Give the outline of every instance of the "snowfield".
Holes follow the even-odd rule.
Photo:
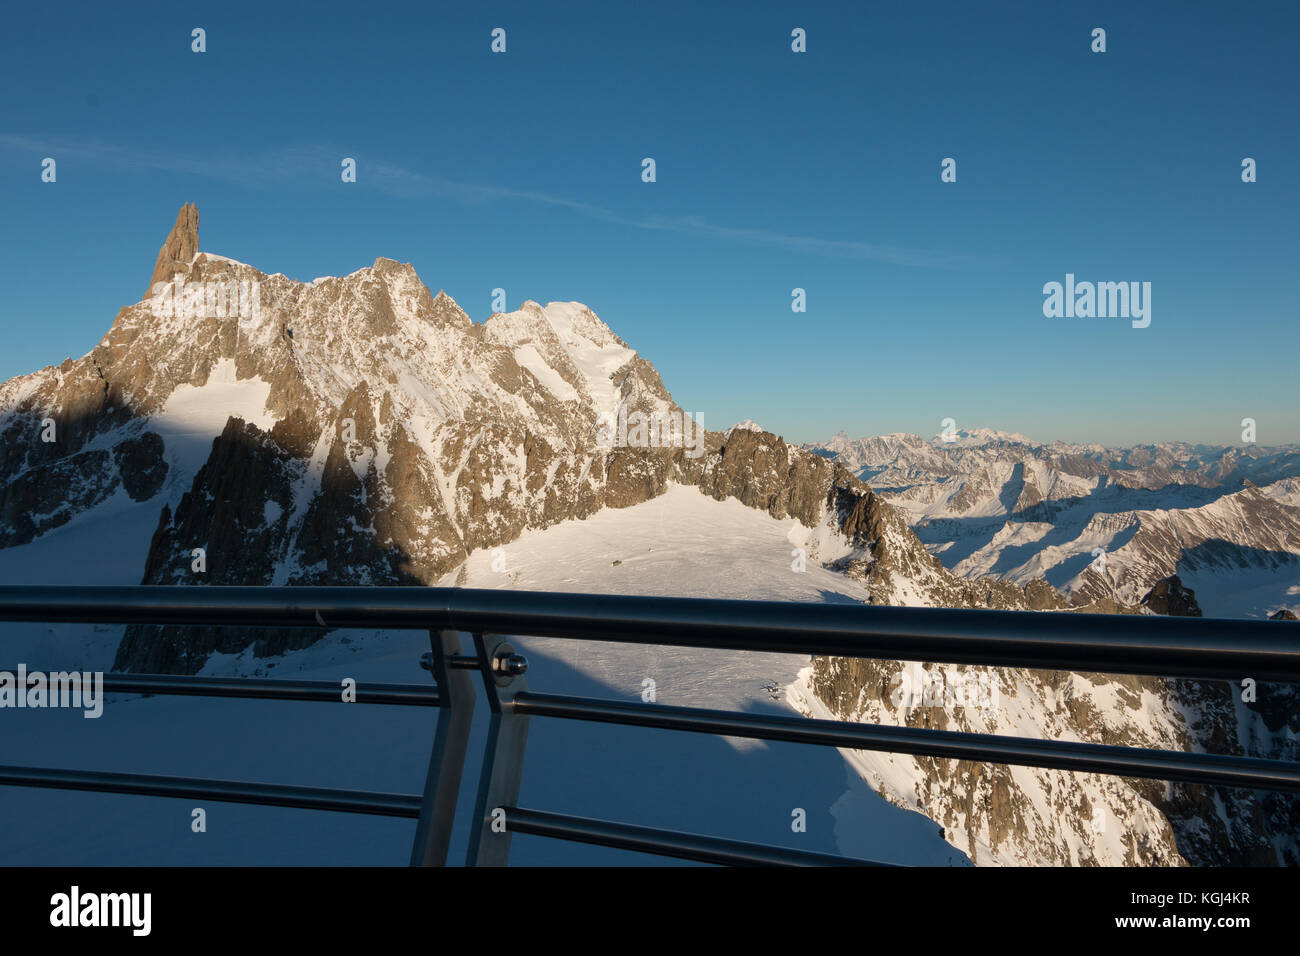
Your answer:
[[[886,803],[834,749],[537,718],[531,728],[520,804],[530,807],[909,864],[970,865],[926,816]],[[435,717],[428,709],[113,695],[99,720],[85,720],[79,711],[0,710],[0,741],[8,763],[260,780],[415,793],[423,784]],[[718,502],[689,487],[674,486],[657,500],[528,533],[503,549],[476,553],[449,578],[462,586],[816,601],[859,601],[857,585],[810,562],[803,574],[791,570],[793,544],[809,534],[794,521],[778,521],[731,500]],[[0,863],[40,862],[52,865],[149,864],[406,864],[414,821],[166,799],[0,787],[0,813],[29,823],[7,835]],[[516,643],[530,659],[529,686],[540,691],[640,700],[645,678],[653,679],[659,703],[794,714],[785,696],[809,657],[523,638]],[[416,664],[428,637],[412,632],[339,631],[310,648],[278,657],[214,656],[202,673],[316,679],[418,682],[429,678]],[[516,835],[511,858],[515,864],[671,864],[677,861]],[[488,713],[478,700],[451,862],[462,862]],[[24,640],[28,667],[68,666],[72,634],[56,643]],[[86,646],[101,668],[112,657],[111,633]],[[194,806],[207,810],[207,833],[190,831]],[[807,832],[792,832],[793,813],[806,811]],[[81,641],[97,637],[94,629],[80,628]],[[11,560],[31,548],[15,548],[3,555]]]

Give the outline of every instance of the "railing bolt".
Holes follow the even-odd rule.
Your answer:
[[[431,672],[433,671],[433,655],[431,651],[427,651],[422,654],[419,660],[419,665],[421,668]]]
[[[499,653],[493,657],[492,667],[495,673],[509,677],[519,676],[525,673],[529,667],[526,657],[517,653]]]

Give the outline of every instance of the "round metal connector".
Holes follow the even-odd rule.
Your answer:
[[[528,670],[528,663],[526,658],[518,653],[498,652],[493,658],[493,670],[500,675],[510,677],[520,676]]]
[[[508,643],[503,642],[495,648],[490,659],[490,668],[494,682],[499,686],[503,687],[511,683],[515,677],[521,676],[526,672],[528,665],[527,659],[523,655],[516,653],[513,647]]]

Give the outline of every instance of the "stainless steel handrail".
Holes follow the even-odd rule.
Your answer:
[[[23,621],[267,627],[423,629],[429,632],[431,650],[422,662],[434,675],[436,688],[407,684],[358,684],[354,702],[438,707],[440,714],[424,794],[383,794],[259,783],[45,768],[0,767],[0,784],[173,796],[413,817],[419,821],[411,861],[416,866],[445,863],[474,706],[470,669],[478,669],[491,712],[467,861],[473,864],[504,864],[512,831],[707,862],[789,865],[869,862],[517,807],[529,718],[549,717],[1121,775],[1266,790],[1300,792],[1300,765],[1294,762],[731,712],[531,693],[523,677],[528,665],[503,634],[752,651],[1211,679],[1300,682],[1300,626],[1287,622],[888,607],[573,594],[446,588],[0,587],[0,621]],[[107,691],[330,702],[344,699],[332,682],[108,673],[103,686]],[[461,632],[474,635],[474,654],[461,653]]]

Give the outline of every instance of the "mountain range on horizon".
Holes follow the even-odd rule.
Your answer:
[[[1031,440],[990,429],[955,430],[952,442],[902,434],[794,445],[749,420],[705,435],[700,458],[667,441],[605,447],[598,439],[599,422],[623,409],[656,421],[686,417],[652,365],[581,302],[534,303],[475,322],[444,292],[431,293],[410,265],[383,258],[349,275],[301,282],[199,249],[197,208],[185,205],[160,250],[145,298],[120,310],[103,339],[86,355],[0,383],[0,564],[9,580],[60,584],[79,567],[110,563],[138,583],[177,585],[467,585],[472,557],[607,511],[627,513],[685,487],[719,504],[732,500],[785,526],[793,553],[840,577],[870,604],[1292,619],[1300,606],[1300,447],[1158,445],[1117,448]],[[1297,802],[1287,797],[1038,770],[872,754],[857,770],[890,801],[924,813],[944,827],[946,838],[978,863],[1296,863]],[[1157,747],[1200,748],[1293,759],[1298,731],[1293,688],[1272,688],[1255,708],[1237,707],[1230,687],[1214,683],[989,669],[1014,707],[1001,716],[970,709],[937,717],[892,700],[904,662],[817,659],[802,677],[791,706],[836,717]],[[117,670],[194,674],[227,654],[278,659],[320,641],[328,631],[133,626],[99,634]],[[1094,828],[1095,807],[1130,824],[1123,834]],[[950,681],[964,669],[937,665],[927,671]],[[774,557],[796,570],[784,545]],[[635,592],[635,577],[609,586]],[[729,594],[721,568],[714,593]]]
[[[902,513],[927,547],[958,575],[977,578],[995,577],[1022,583],[1041,578],[1080,603],[1107,596],[1121,603],[1137,603],[1160,580],[1178,574],[1200,594],[1210,616],[1243,617],[1294,613],[1300,605],[1296,559],[1300,535],[1300,447],[1204,446],[1171,443],[1119,449],[1056,442],[1046,445],[998,432],[960,433],[953,442],[902,434],[854,440],[842,435],[803,447],[842,463]]]
[[[829,439],[802,443],[807,446],[824,448],[852,446],[856,442],[917,439],[931,443],[957,447],[1000,443],[1025,445],[1094,454],[1164,450],[1172,454],[1192,454],[1227,453],[1234,449],[1241,454],[1247,454],[1253,450],[1300,450],[1300,443],[1280,443],[1269,445],[1243,442],[1239,445],[1219,445],[1181,440],[1142,442],[1125,445],[1114,445],[1095,442],[1073,442],[1056,439],[1049,441],[1036,440],[1018,432],[1010,432],[988,427],[954,428],[946,439],[942,430],[927,438],[913,433],[897,432],[854,439],[846,430],[841,429]]]

